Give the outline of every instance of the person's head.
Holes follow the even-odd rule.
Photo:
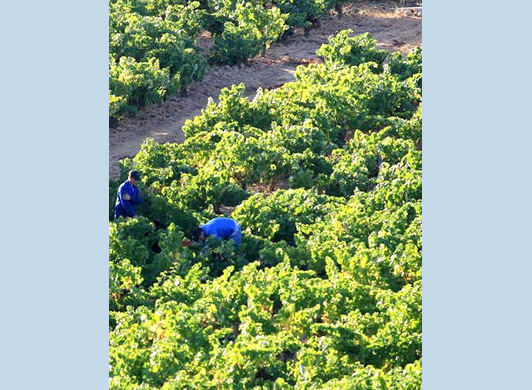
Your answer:
[[[192,240],[196,242],[203,241],[204,241],[206,237],[205,233],[201,227],[195,227],[192,232],[191,237]]]
[[[136,185],[139,180],[140,182],[140,173],[136,170],[131,170],[129,173],[128,180],[132,183],[130,184]]]

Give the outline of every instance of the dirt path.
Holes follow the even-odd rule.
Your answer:
[[[294,80],[293,74],[297,65],[317,60],[315,52],[332,35],[343,29],[351,28],[358,34],[369,32],[378,42],[380,47],[390,50],[398,50],[405,53],[415,46],[421,45],[421,18],[414,16],[406,16],[393,10],[393,3],[377,5],[366,3],[344,6],[344,17],[330,16],[321,21],[321,26],[310,31],[309,35],[305,36],[298,31],[287,42],[273,44],[264,57],[259,57],[250,61],[248,66],[214,66],[203,80],[190,86],[186,97],[176,96],[169,98],[166,102],[148,107],[134,117],[123,118],[118,127],[109,129],[109,177],[116,179],[119,174],[118,161],[126,157],[132,157],[137,153],[142,142],[147,138],[152,138],[159,142],[182,142],[184,138],[181,128],[185,121],[201,113],[201,109],[205,107],[208,97],[217,98],[221,89],[241,82],[247,86],[247,95],[252,96],[259,87],[272,88]]]

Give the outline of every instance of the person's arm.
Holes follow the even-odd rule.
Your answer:
[[[129,217],[134,217],[135,215],[135,210],[133,205],[131,202],[131,196],[127,190],[125,186],[120,189],[120,190],[118,194],[119,200],[121,205]]]
[[[137,186],[137,188],[133,190],[133,196],[131,196],[131,203],[135,205],[138,205],[142,203],[143,201],[143,200],[140,194],[140,191]]]

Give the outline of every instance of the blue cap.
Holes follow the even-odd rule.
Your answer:
[[[129,173],[129,177],[131,177],[138,181],[139,181],[141,177],[139,172],[136,170],[131,170]]]

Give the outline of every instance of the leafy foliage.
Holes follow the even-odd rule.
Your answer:
[[[310,27],[312,24],[317,22],[319,18],[323,17],[329,9],[334,7],[333,2],[328,0],[273,0],[272,3],[279,7],[282,12],[288,14],[287,24],[292,27]]]
[[[193,39],[201,30],[199,2],[180,4],[169,0],[160,2],[135,0],[112,0],[109,7],[110,95],[110,116],[115,116],[126,111],[133,111],[148,104],[159,102],[194,81],[202,79],[206,69],[206,61],[199,54]]]
[[[253,57],[266,48],[282,34],[287,27],[285,24],[286,16],[277,8],[269,8],[256,7],[248,3],[247,5],[237,4],[231,14],[231,20],[225,22],[223,30],[221,34],[215,37],[213,53],[211,59],[214,62],[234,65],[245,61],[249,58]]]
[[[324,44],[317,52],[318,55],[323,57],[326,63],[340,65],[348,65],[352,66],[367,62],[374,62],[378,65],[377,70],[382,70],[382,66],[388,55],[388,51],[377,49],[375,40],[367,33],[355,36],[351,36],[354,32],[349,29],[340,32],[330,40],[328,44]]]

